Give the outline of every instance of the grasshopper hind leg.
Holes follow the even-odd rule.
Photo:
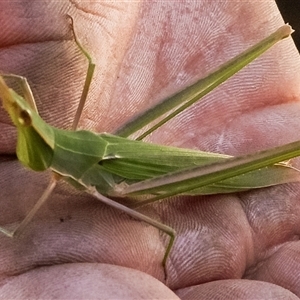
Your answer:
[[[11,237],[17,236],[22,233],[25,228],[28,224],[33,218],[42,205],[44,204],[51,194],[55,187],[57,183],[58,179],[53,176],[52,176],[50,181],[47,187],[43,193],[29,213],[26,216],[23,220],[14,230],[10,231],[2,227],[0,227],[0,232],[1,232],[6,235],[6,236]]]
[[[174,229],[143,214],[130,208],[115,201],[106,197],[101,194],[94,188],[88,190],[88,192],[94,196],[95,198],[104,203],[114,208],[124,212],[130,216],[134,218],[149,224],[150,225],[167,234],[170,238],[162,263],[166,275],[166,269],[165,271],[166,263],[166,262],[173,246],[176,235],[176,233]]]

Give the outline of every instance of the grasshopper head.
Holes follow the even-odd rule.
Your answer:
[[[24,98],[19,95],[13,90],[8,87],[5,82],[2,76],[0,76],[0,96],[2,99],[4,109],[7,111],[13,123],[16,127],[19,127],[30,126],[32,122],[32,116],[31,109],[30,105],[26,102]]]
[[[15,92],[15,91],[8,87],[3,78],[0,75],[0,97],[2,100],[4,109],[7,111],[13,123],[17,128],[18,134],[17,147],[16,152],[19,160],[26,166],[34,170],[39,171],[47,169],[50,165],[52,160],[54,144],[54,134],[51,126],[44,122],[32,106],[22,97]]]

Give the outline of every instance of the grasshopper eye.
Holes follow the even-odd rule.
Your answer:
[[[26,126],[30,126],[32,122],[31,114],[29,110],[23,109],[25,110],[21,110],[18,117],[18,122],[19,120],[20,125]]]

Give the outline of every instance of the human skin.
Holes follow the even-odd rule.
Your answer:
[[[178,235],[166,266],[167,276],[166,282],[161,263],[169,238],[154,228],[106,206],[62,183],[20,237],[13,239],[0,235],[1,299],[17,298],[106,299],[177,299],[173,291],[182,299],[258,299],[299,299],[300,244],[298,239],[300,225],[299,182],[244,193],[201,197],[178,197],[141,208],[140,211],[174,228]],[[105,6],[105,1],[47,1],[26,1],[12,2],[0,0],[0,17],[2,29],[0,33],[0,68],[2,72],[26,76],[31,84],[41,116],[48,122],[60,128],[70,127],[79,99],[87,66],[87,62],[74,43],[66,13],[73,15],[77,35],[93,58],[97,66],[96,73],[80,127],[100,132],[113,132],[132,116],[204,76],[227,60],[268,35],[284,23],[274,1],[204,1],[118,2]],[[164,126],[151,136],[151,142],[236,155],[249,153],[299,140],[300,118],[300,61],[295,47],[290,39],[279,44],[197,104]],[[18,224],[40,196],[49,178],[49,173],[35,173],[22,167],[12,155],[15,151],[15,129],[10,124],[5,112],[0,110],[0,148],[2,156],[0,167],[0,223],[4,228]]]

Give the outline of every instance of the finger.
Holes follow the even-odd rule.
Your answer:
[[[290,242],[284,243],[278,247],[273,249],[273,253],[270,255],[267,253],[262,264],[258,264],[256,268],[248,273],[245,277],[249,279],[256,280],[260,280],[265,281],[279,285],[292,292],[296,295],[300,295],[299,280],[299,272],[300,266],[299,261],[300,245],[298,235],[294,235],[296,236],[290,238]]]
[[[256,281],[244,280],[230,279],[232,280],[215,281],[192,287],[183,289],[176,292],[179,297],[183,300],[202,299],[217,299],[215,298],[226,299],[228,298],[233,299],[277,299],[282,299],[280,298],[295,300],[299,298],[296,295],[289,291],[276,285],[264,282]]]
[[[41,267],[16,277],[7,280],[0,290],[0,297],[3,299],[24,299],[28,298],[35,299],[131,299],[179,299],[175,294],[159,281],[144,273],[135,270],[122,267],[104,264],[85,263],[77,264],[64,264],[56,266]],[[32,282],[38,283],[33,285]]]

